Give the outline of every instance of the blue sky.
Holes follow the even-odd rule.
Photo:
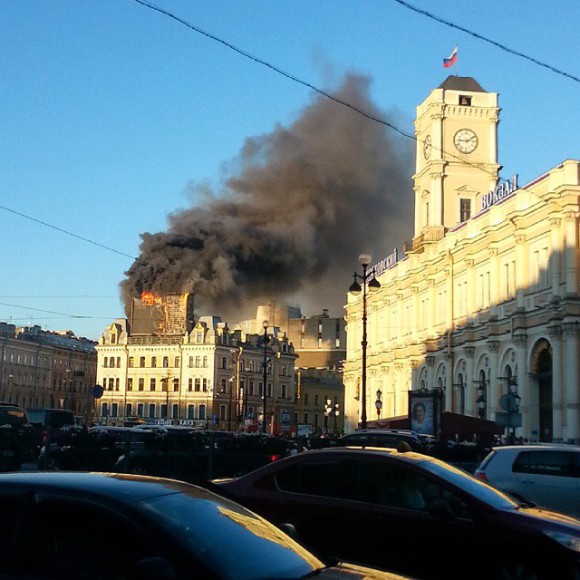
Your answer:
[[[224,172],[230,170],[247,138],[268,134],[276,127],[290,125],[313,99],[312,91],[157,12],[130,0],[5,0],[0,3],[0,127],[0,234],[2,273],[0,277],[0,320],[20,325],[38,324],[49,330],[71,329],[78,335],[96,339],[107,324],[124,313],[117,286],[139,252],[140,233],[165,231],[169,213],[199,204],[189,184],[217,184]],[[499,155],[503,178],[518,173],[522,185],[568,158],[579,158],[580,84],[466,34],[413,12],[393,0],[212,1],[156,0],[152,2],[197,27],[316,87],[331,91],[350,70],[369,76],[371,99],[399,129],[412,134],[415,107],[451,73],[475,77],[485,90],[498,92],[502,111],[499,132]],[[580,5],[576,0],[463,2],[411,0],[411,4],[579,77],[580,37],[577,33]],[[460,54],[457,68],[444,70],[441,63],[457,43]],[[359,248],[353,248],[353,255],[344,257],[356,267]],[[347,288],[351,279],[336,284]]]

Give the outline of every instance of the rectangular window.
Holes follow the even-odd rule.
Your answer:
[[[195,406],[191,404],[187,406],[187,419],[191,420],[195,418]]]
[[[201,420],[205,420],[206,418],[206,405],[202,404],[200,404],[199,407],[199,419]]]
[[[151,366],[152,368],[156,368],[157,366],[157,357],[153,356],[152,358],[151,356]]]
[[[111,406],[111,416],[114,417],[118,417],[118,403],[113,403]]]
[[[134,367],[134,357],[129,357],[128,362],[129,369]]]
[[[139,378],[138,381],[138,390],[140,391],[144,391],[144,378]]]
[[[273,388],[271,383],[268,383],[267,386],[267,396],[270,398],[274,397],[273,396]]]
[[[304,414],[304,424],[308,424],[309,419],[309,415],[306,411]]]
[[[133,378],[128,378],[127,381],[127,389],[128,391],[132,391],[133,389]]]
[[[167,404],[164,403],[160,405],[160,408],[161,418],[168,418],[168,413],[167,415],[168,409]]]
[[[150,391],[155,391],[156,389],[156,380],[155,378],[151,378],[150,381]]]
[[[121,379],[117,378],[115,380],[115,390],[118,391],[120,390],[120,380]]]
[[[203,392],[207,392],[208,390],[208,380],[205,378],[203,378],[202,383],[202,388]]]
[[[139,362],[140,369],[145,367],[145,357],[140,357]]]
[[[173,390],[174,392],[178,392],[179,390],[179,378],[174,378],[173,381]]]
[[[226,405],[220,405],[219,412],[219,417],[220,421],[225,421],[227,417],[226,416]]]
[[[139,417],[143,417],[144,409],[144,404],[142,403],[138,403],[137,408],[137,414]]]
[[[122,358],[118,357],[117,356],[116,363],[117,368],[120,368],[121,366],[121,359]]]
[[[460,201],[460,222],[462,223],[470,219],[471,215],[471,199],[466,199],[462,198]]]
[[[165,356],[163,358],[163,366],[164,368],[168,368],[169,366],[169,357]]]
[[[127,402],[125,412],[125,416],[128,417],[132,415],[132,404]]]
[[[148,417],[151,418],[155,418],[155,410],[156,412],[155,404],[151,403],[148,406]]]
[[[191,392],[193,391],[193,380],[194,379],[190,378],[188,380],[188,391]]]
[[[195,392],[200,392],[201,390],[201,379],[199,378],[195,378]]]
[[[248,394],[249,396],[253,396],[254,394],[254,380],[250,378],[249,383],[248,390]]]
[[[281,397],[282,399],[286,399],[287,397],[287,385],[283,384],[281,386]]]

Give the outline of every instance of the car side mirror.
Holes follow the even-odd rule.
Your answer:
[[[294,540],[298,540],[298,533],[294,525],[290,523],[281,523],[279,526],[280,529]]]
[[[437,500],[430,506],[429,510],[429,514],[433,517],[443,520],[448,521],[455,519],[455,515],[450,505],[447,501],[443,500]]]

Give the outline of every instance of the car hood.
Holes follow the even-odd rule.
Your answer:
[[[564,525],[568,527],[571,526],[576,528],[576,532],[580,534],[580,520],[568,515],[541,508],[533,507],[521,507],[516,510],[517,512],[535,520],[549,521],[551,523]]]
[[[408,580],[408,577],[385,571],[378,570],[345,562],[341,562],[325,568],[318,573],[315,573],[312,577],[323,580],[353,580],[357,579],[374,580]]]

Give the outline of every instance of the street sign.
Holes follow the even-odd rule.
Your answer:
[[[498,426],[506,428],[517,428],[522,426],[522,414],[514,412],[496,412],[495,417],[495,421]]]
[[[93,387],[92,392],[94,398],[97,399],[101,398],[103,396],[104,390],[102,386],[97,384]]]

